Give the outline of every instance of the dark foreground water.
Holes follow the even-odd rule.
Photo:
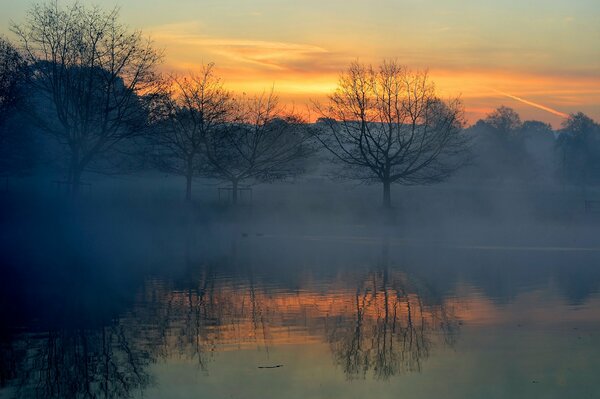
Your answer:
[[[68,398],[73,397],[226,398],[600,398],[600,250],[592,246],[550,245],[449,244],[404,240],[391,236],[351,234],[284,235],[233,229],[227,232],[195,233],[173,244],[163,237],[128,250],[129,244],[104,245],[102,238],[81,237],[24,254],[27,249],[15,248],[5,260],[11,265],[2,280],[0,335],[0,397]],[[44,232],[45,239],[52,241],[52,232]]]

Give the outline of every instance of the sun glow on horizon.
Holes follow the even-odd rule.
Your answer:
[[[594,0],[579,0],[572,2],[553,0],[527,2],[508,0],[495,6],[472,0],[453,6],[442,0],[419,2],[408,0],[382,0],[373,4],[352,0],[343,3],[312,0],[295,3],[267,0],[259,3],[228,0],[208,4],[192,2],[182,3],[164,0],[129,0],[121,3],[120,12],[124,22],[150,36],[157,47],[165,50],[164,72],[186,73],[213,61],[227,88],[242,93],[257,94],[274,88],[282,101],[296,108],[306,108],[313,100],[322,101],[335,89],[339,74],[353,60],[376,64],[385,59],[395,59],[413,69],[428,68],[441,97],[460,97],[464,103],[468,121],[472,123],[500,105],[514,107],[523,119],[536,119],[559,126],[565,115],[581,111],[600,121],[600,48],[596,43],[600,33],[600,3]],[[20,21],[32,3],[0,0],[6,18]],[[115,6],[115,0],[97,0],[100,6],[109,9]],[[3,32],[10,36],[8,19]]]
[[[274,89],[284,103],[308,115],[307,109],[313,101],[326,101],[327,95],[335,90],[339,75],[353,60],[376,64],[386,57],[375,55],[361,57],[331,50],[324,46],[308,43],[242,39],[229,37],[222,38],[193,33],[197,28],[193,23],[181,26],[154,27],[152,36],[157,43],[168,50],[166,63],[162,68],[183,73],[193,71],[208,62],[215,62],[217,71],[229,89],[239,93],[257,94]],[[524,119],[540,119],[557,127],[568,114],[581,110],[600,120],[600,112],[591,104],[600,104],[600,82],[593,75],[573,73],[563,74],[551,71],[529,71],[525,70],[482,67],[455,67],[412,64],[407,56],[406,65],[412,68],[429,68],[431,77],[441,97],[460,97],[463,101],[468,122],[473,123],[501,105],[511,106],[521,113]]]

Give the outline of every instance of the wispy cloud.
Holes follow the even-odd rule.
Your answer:
[[[162,26],[152,29],[153,37],[160,42],[168,43],[171,48],[178,47],[185,49],[188,55],[192,53],[200,53],[213,58],[224,59],[238,63],[249,64],[271,70],[291,70],[300,68],[304,65],[316,64],[320,61],[334,55],[323,47],[311,44],[293,42],[258,40],[244,38],[218,37],[204,35],[196,32],[201,32],[200,27],[193,23],[182,23]]]
[[[600,101],[600,85],[597,79],[597,70],[591,65],[549,63],[548,53],[542,49],[524,44],[519,46],[509,43],[488,44],[477,40],[467,40],[473,32],[459,32],[465,39],[460,45],[448,48],[429,47],[431,51],[426,51],[416,44],[398,48],[396,43],[381,41],[384,50],[368,46],[360,40],[369,41],[371,37],[303,35],[266,35],[263,30],[245,29],[243,34],[235,30],[211,28],[211,21],[185,22],[157,26],[148,29],[159,46],[164,46],[167,51],[167,62],[163,68],[183,72],[192,70],[202,63],[215,62],[229,89],[251,93],[260,92],[273,86],[285,101],[297,104],[309,103],[309,99],[322,99],[335,88],[339,73],[347,67],[348,63],[358,57],[363,62],[379,63],[384,56],[398,58],[413,68],[428,67],[441,95],[451,97],[458,95],[463,99],[470,121],[474,122],[498,106],[499,95],[517,101],[514,106],[524,119],[534,118],[559,124],[567,113],[583,111],[598,119],[597,105]],[[443,36],[457,31],[457,27],[440,24],[435,26]],[[543,62],[543,67],[534,68],[529,64],[513,60],[532,60]],[[245,10],[246,21],[251,10]],[[498,87],[506,91],[491,90]],[[371,53],[367,48],[375,48]]]
[[[283,69],[300,61],[324,55],[328,53],[326,49],[316,46],[307,44],[237,39],[197,39],[196,44],[211,50],[215,53],[228,57],[232,60],[256,64],[270,68]]]

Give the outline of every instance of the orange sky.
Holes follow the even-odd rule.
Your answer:
[[[377,3],[394,3],[388,1],[376,2],[372,8],[365,8],[351,1],[337,10],[329,4],[320,14],[302,8],[278,5],[266,10],[257,4],[257,11],[248,10],[245,18],[237,12],[213,11],[215,17],[221,18],[222,26],[202,17],[171,24],[163,24],[148,28],[156,42],[167,49],[167,68],[183,71],[192,70],[203,62],[214,62],[230,88],[237,91],[260,92],[274,85],[283,100],[297,109],[304,109],[311,99],[321,100],[335,88],[338,73],[354,60],[376,63],[385,58],[393,58],[413,68],[428,68],[441,96],[459,96],[463,99],[469,121],[473,122],[502,104],[516,108],[525,119],[539,119],[558,126],[567,113],[583,111],[600,120],[600,52],[592,40],[600,35],[600,28],[592,28],[591,24],[599,22],[600,8],[589,3],[587,10],[594,18],[586,17],[586,4],[571,8],[553,7],[553,1],[544,2],[538,15],[526,16],[518,5],[507,6],[495,11],[492,5],[475,10],[466,10],[474,13],[469,19],[452,11],[440,1],[430,1],[442,7],[436,12],[414,2],[399,1],[395,3],[413,3],[414,20],[399,8],[397,17],[382,15]],[[307,1],[306,7],[315,2]]]
[[[285,103],[299,110],[305,108],[310,99],[321,100],[335,87],[339,72],[354,60],[377,63],[385,58],[394,59],[414,69],[428,68],[441,96],[461,96],[471,123],[502,104],[513,107],[526,119],[539,119],[559,126],[565,114],[581,111],[600,121],[600,2],[596,0],[503,0],[464,0],[458,3],[444,0],[374,0],[369,2],[354,0],[305,0],[301,2],[288,0],[209,0],[201,2],[190,0],[99,0],[92,2],[106,8],[120,7],[121,20],[151,36],[157,47],[165,49],[164,70],[184,72],[196,69],[203,63],[213,62],[230,89],[250,93],[268,90],[273,86]],[[9,20],[22,21],[31,1],[0,0],[2,32],[8,32]]]

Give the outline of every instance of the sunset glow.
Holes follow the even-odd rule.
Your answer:
[[[600,40],[600,0],[0,0],[0,398],[62,398],[397,399],[600,398]]]
[[[259,93],[274,87],[284,103],[304,111],[311,100],[323,100],[335,87],[338,74],[353,60],[376,63],[385,58],[396,59],[414,69],[428,68],[442,96],[462,97],[469,122],[474,121],[502,104],[515,108],[526,119],[538,119],[559,126],[566,114],[580,111],[600,120],[600,47],[596,44],[600,33],[600,3],[593,0],[566,2],[554,0],[522,2],[514,0],[491,5],[486,1],[464,1],[457,7],[444,1],[382,0],[372,4],[358,1],[298,2],[268,0],[257,2],[235,0],[199,3],[191,1],[134,0],[117,2],[124,21],[147,34],[165,51],[163,70],[184,72],[196,70],[202,63],[213,62],[229,88],[238,92]],[[28,3],[0,0],[4,18],[19,20],[25,13]],[[96,1],[107,9],[115,5],[113,0]]]

